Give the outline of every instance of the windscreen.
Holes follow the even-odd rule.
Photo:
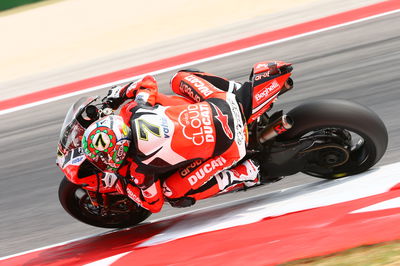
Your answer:
[[[81,139],[85,130],[85,129],[78,121],[77,117],[80,116],[87,106],[91,103],[97,99],[97,97],[82,97],[76,102],[72,105],[67,113],[61,131],[59,139],[59,143],[63,149],[67,150],[71,150],[81,146]]]

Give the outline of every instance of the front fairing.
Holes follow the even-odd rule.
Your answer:
[[[74,181],[78,176],[78,174],[79,168],[86,159],[86,158],[81,147],[78,148],[66,151],[65,154],[59,155],[58,154],[56,163],[64,173],[66,176],[70,181]]]
[[[62,126],[59,139],[57,153],[57,158],[56,163],[60,168],[66,175],[68,179],[72,181],[77,176],[80,165],[86,160],[86,158],[81,147],[81,140],[87,125],[82,124],[82,114],[87,106],[93,102],[98,98],[96,97],[82,97],[76,102],[71,106],[64,120],[63,126]]]
[[[93,121],[86,119],[84,113],[86,107],[90,105],[98,99],[98,97],[82,97],[70,107],[65,118],[60,134],[58,146],[56,163],[60,168],[70,182],[78,185],[82,185],[84,189],[101,193],[108,193],[115,192],[115,187],[107,187],[102,180],[104,175],[87,160],[85,155],[81,146],[81,140],[85,130]]]

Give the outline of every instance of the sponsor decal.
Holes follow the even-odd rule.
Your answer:
[[[256,75],[254,78],[255,81],[258,81],[262,79],[263,78],[269,77],[269,72],[264,72],[264,73]]]
[[[228,122],[228,115],[222,113],[222,112],[216,105],[211,103],[216,111],[217,113],[216,119],[221,123],[223,130],[225,134],[229,139],[233,139],[233,133],[230,128]]]
[[[203,179],[206,175],[207,174],[211,172],[220,167],[223,167],[227,161],[226,160],[224,157],[220,156],[215,159],[214,159],[209,162],[204,164],[188,178],[190,185],[192,185],[196,184],[199,180]]]
[[[274,127],[274,131],[278,134],[281,134],[287,131],[286,127],[285,129],[283,125],[279,124]]]
[[[143,208],[142,200],[128,187],[126,190],[129,197],[131,199],[140,206],[142,206]]]
[[[154,182],[152,185],[144,190],[142,190],[143,196],[146,198],[151,198],[155,197],[158,193],[157,192],[156,184]]]
[[[169,130],[167,118],[163,116],[159,117],[160,116],[156,117],[161,119],[161,123],[158,119],[156,120],[153,119],[155,123],[154,124],[149,122],[149,121],[142,118],[136,120],[136,123],[138,131],[138,135],[139,139],[146,141],[148,141],[149,137],[148,133],[150,133],[155,136],[157,137],[161,137],[161,133],[163,134],[164,138],[168,138],[170,137],[168,134],[170,130]],[[160,127],[159,124],[161,124],[162,125]]]
[[[119,160],[120,160],[124,157],[125,151],[124,146],[122,145],[117,145],[119,146],[117,150],[117,154],[116,155]]]
[[[71,164],[74,165],[79,165],[81,161],[82,162],[85,158],[84,154],[83,156],[81,156],[72,160]]]
[[[193,162],[185,168],[181,169],[179,173],[181,177],[184,177],[191,173],[191,172],[204,161],[201,160],[197,160]]]
[[[240,109],[239,108],[238,104],[235,99],[234,99],[230,97],[227,100],[227,102],[231,108],[232,114],[234,118],[235,140],[238,145],[241,146],[245,143],[246,139],[245,132],[246,134],[246,128],[243,123],[241,117],[242,119],[242,113]]]
[[[57,160],[58,163],[59,161],[59,166],[63,168],[64,168],[70,165],[74,165],[79,166],[84,160],[86,158],[81,147],[80,147],[68,152],[66,156],[60,157],[60,161]],[[62,157],[62,161],[61,159]]]
[[[143,196],[147,198],[153,197],[152,196],[152,194],[147,191],[143,191]]]
[[[202,99],[192,87],[183,81],[181,81],[180,86],[180,91],[184,94],[188,95],[191,98],[196,102],[198,102],[202,101]]]
[[[255,98],[257,102],[258,102],[267,98],[270,94],[272,92],[281,86],[279,84],[276,80],[273,80],[271,84],[268,86],[264,88],[259,92],[255,95]]]
[[[256,65],[255,68],[256,69],[264,68],[268,68],[268,64],[264,63],[260,63]]]
[[[117,168],[122,164],[125,157],[129,149],[130,141],[128,140],[122,140],[117,143],[115,148],[113,152],[112,150],[110,161],[109,159],[108,165],[109,163],[112,167]]]
[[[168,123],[166,118],[165,117],[161,117],[161,125],[163,129],[164,137],[165,138],[169,138],[169,134],[168,136],[169,130]]]
[[[121,133],[126,137],[127,137],[129,133],[130,130],[129,130],[128,126],[124,123],[122,124]]]
[[[210,90],[202,80],[197,77],[193,75],[190,75],[186,77],[183,79],[191,83],[197,90],[200,93],[205,97],[210,96],[213,92],[214,91]]]
[[[260,63],[255,65],[254,69],[254,73],[257,74],[267,71],[267,75],[274,75],[279,73],[278,64],[278,62],[269,61],[269,62]]]
[[[188,105],[186,109],[179,114],[178,121],[183,128],[182,132],[185,138],[192,140],[193,144],[197,146],[201,145],[205,142],[211,143],[215,142],[214,131],[212,125],[212,115],[209,106],[205,103],[196,104]]]

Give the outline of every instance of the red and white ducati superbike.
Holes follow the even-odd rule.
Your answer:
[[[255,98],[269,96],[268,102],[258,110],[252,110],[263,114],[255,121],[249,121],[249,141],[247,157],[256,156],[266,171],[265,183],[274,182],[284,176],[288,176],[300,172],[320,178],[335,179],[365,171],[377,163],[386,151],[388,140],[387,130],[379,117],[368,108],[346,100],[321,100],[307,102],[294,108],[285,115],[281,110],[270,115],[266,113],[271,110],[274,100],[293,88],[293,82],[290,77],[292,69],[291,65],[283,62],[266,61],[255,65],[250,78],[254,87],[246,91],[242,89],[237,90],[238,97],[253,97],[249,94],[254,92]],[[81,148],[81,137],[92,116],[101,117],[110,114],[110,109],[106,107],[94,97],[85,97],[77,101],[70,109],[65,119],[60,135],[57,164],[65,174],[59,188],[59,198],[62,205],[67,212],[80,221],[95,226],[107,228],[120,228],[132,226],[141,222],[150,216],[150,212],[140,207],[126,196],[120,194],[112,187],[107,186],[105,175],[86,160]],[[158,104],[167,106],[188,102],[181,97],[159,94]],[[165,179],[165,174],[160,179]]]

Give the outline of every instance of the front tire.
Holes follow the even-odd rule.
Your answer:
[[[93,205],[86,191],[79,186],[71,182],[66,178],[64,177],[60,184],[58,193],[60,202],[64,209],[73,217],[82,222],[93,226],[105,228],[124,228],[133,226],[147,219],[152,214],[147,210],[142,208],[128,198],[122,195],[109,195],[112,209],[105,212],[103,207]]]
[[[385,126],[380,118],[371,110],[363,106],[347,100],[320,100],[313,102],[305,103],[291,110],[288,114],[294,121],[293,127],[280,137],[280,140],[289,140],[298,139],[307,135],[311,135],[315,132],[326,130],[348,132],[360,137],[361,141],[348,149],[348,154],[349,158],[343,165],[332,167],[324,167],[317,164],[314,153],[314,160],[307,162],[302,172],[314,176],[328,179],[332,179],[360,173],[365,171],[377,163],[382,157],[387,149],[388,141],[388,134]],[[332,155],[328,149],[324,152],[333,158],[335,153],[340,153],[340,149],[336,148],[331,148]],[[316,155],[319,156],[323,155],[323,152]]]

